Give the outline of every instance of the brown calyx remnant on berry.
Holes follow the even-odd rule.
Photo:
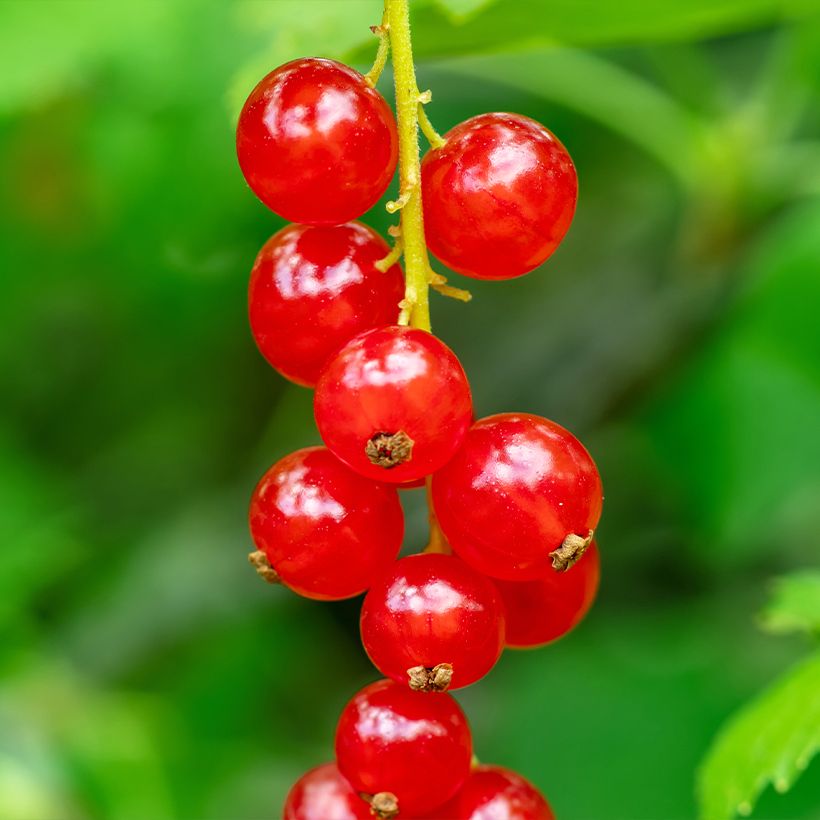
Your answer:
[[[583,555],[592,542],[594,532],[590,529],[588,535],[583,537],[573,533],[568,534],[560,546],[555,550],[549,553],[552,560],[552,568],[558,572],[564,572],[573,566]]]
[[[442,663],[430,668],[420,666],[412,667],[407,670],[410,688],[415,691],[430,692],[443,692],[447,690],[452,680],[453,668],[450,663]]]
[[[370,797],[364,796],[370,804],[370,810],[373,815],[384,820],[390,820],[398,816],[399,812],[398,800],[395,795],[389,792],[380,792]]]
[[[260,577],[270,584],[281,583],[280,578],[269,562],[265,553],[260,550],[256,550],[248,555],[249,562],[254,568]]]
[[[388,469],[410,461],[414,442],[405,432],[400,430],[394,433],[380,432],[371,437],[365,447],[365,453],[372,464]]]

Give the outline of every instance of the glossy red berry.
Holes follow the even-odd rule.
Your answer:
[[[383,674],[401,683],[408,683],[408,669],[414,671],[409,680],[412,688],[435,690],[443,687],[424,671],[447,664],[444,686],[453,689],[469,685],[485,675],[496,664],[504,645],[504,611],[500,594],[490,579],[476,572],[456,556],[439,554],[418,554],[398,560],[370,589],[364,600],[361,616],[361,637],[368,656]]]
[[[252,269],[249,288],[249,317],[255,341],[265,358],[286,377],[305,386],[313,386],[326,360],[360,332],[394,322],[399,314],[398,304],[404,294],[404,281],[400,267],[396,264],[383,273],[373,266],[390,252],[387,243],[372,229],[358,222],[332,227],[291,225],[276,233],[262,248]]]
[[[587,545],[601,514],[602,488],[598,471],[588,452],[574,436],[558,424],[535,415],[506,413],[484,418],[470,428],[463,445],[450,462],[432,477],[432,496],[439,523],[454,551],[479,571],[492,576],[512,580],[529,580],[569,567]]]
[[[569,571],[562,573],[551,572],[539,579],[521,582],[507,581],[495,581],[504,601],[506,616],[506,646],[519,648],[540,646],[558,639],[574,628],[583,618],[589,610],[596,597],[600,576],[600,560],[597,545],[593,542],[583,555]]]
[[[287,796],[283,812],[283,820],[373,820],[368,803],[359,796],[348,782],[339,772],[334,762],[311,769],[295,783]]]
[[[425,331],[406,327],[390,326],[361,334],[330,359],[321,374],[316,389],[314,407],[317,425],[324,441],[335,454],[357,472],[376,480],[404,483],[418,479],[435,471],[447,462],[462,442],[472,417],[471,395],[466,376],[456,356],[443,342]]]
[[[311,447],[294,452],[274,464],[261,479],[252,496],[249,517],[252,538],[285,585],[303,596],[321,600],[337,600],[361,594],[376,577],[384,573],[395,559],[403,537],[403,515],[395,488],[365,479],[350,470],[323,447]]]
[[[389,793],[397,799],[400,817],[409,817],[433,810],[451,798],[468,778],[472,753],[471,734],[465,715],[452,697],[447,693],[433,694],[412,691],[406,686],[386,679],[365,687],[345,706],[336,731],[336,755],[339,769],[357,791],[370,795]]]
[[[445,137],[446,145],[429,151],[422,162],[423,205],[427,240],[431,251],[447,266],[466,275],[482,279],[507,279],[524,274],[541,264],[552,254],[568,230],[574,213],[577,196],[577,176],[569,154],[553,134],[538,122],[516,114],[490,113],[474,117],[456,126]]]
[[[339,224],[358,217],[375,204],[388,186],[396,167],[398,145],[395,118],[385,99],[365,82],[361,74],[343,64],[327,59],[305,58],[282,65],[262,79],[245,102],[237,125],[237,153],[241,169],[252,190],[273,211],[291,221],[310,224]]]
[[[427,820],[491,820],[555,820],[555,816],[543,795],[527,780],[513,771],[498,766],[480,765],[473,770],[462,788],[453,799],[430,816]]]

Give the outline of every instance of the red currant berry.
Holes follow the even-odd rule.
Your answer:
[[[406,327],[391,326],[360,334],[328,361],[319,378],[314,401],[316,421],[323,440],[335,454],[357,472],[376,480],[404,483],[418,479],[435,471],[448,461],[462,442],[472,417],[471,395],[466,376],[456,356],[443,342],[425,331]]]
[[[258,549],[263,551],[282,583],[305,597],[322,600],[337,600],[362,594],[376,577],[384,573],[397,556],[403,536],[403,516],[396,488],[367,480],[351,471],[324,447],[312,447],[297,451],[283,458],[268,470],[255,489],[251,500],[249,520],[252,537]]]
[[[600,559],[597,547],[594,541],[570,571],[563,573],[550,572],[542,578],[531,581],[515,582],[498,580],[496,583],[504,601],[506,613],[506,645],[519,648],[543,645],[558,639],[574,628],[585,616],[595,599],[600,577]]]
[[[336,753],[339,769],[357,791],[370,795],[391,795],[398,802],[399,818],[427,812],[446,802],[455,794],[468,777],[472,752],[471,733],[464,713],[449,694],[427,694],[410,690],[407,686],[388,680],[382,680],[365,687],[347,704],[340,718],[336,734]]]
[[[422,164],[423,208],[429,248],[444,264],[463,274],[482,279],[509,279],[524,274],[541,264],[553,253],[569,228],[574,213],[577,196],[577,176],[569,154],[553,134],[542,125],[526,117],[513,114],[493,113],[476,116],[456,126],[446,136],[444,146],[427,152]]]
[[[329,763],[310,770],[295,783],[288,794],[283,811],[283,820],[373,820],[369,805],[353,789],[347,780],[340,774],[336,765]]]
[[[373,266],[390,252],[386,242],[371,228],[356,222],[334,227],[291,225],[276,233],[262,248],[252,270],[249,288],[249,316],[254,337],[261,352],[274,367],[290,380],[313,387],[326,360],[360,332],[394,322],[399,312],[398,304],[403,296],[404,282],[400,267],[396,264],[383,274]]]
[[[598,471],[588,452],[572,434],[552,421],[534,415],[505,413],[482,419],[470,428],[463,445],[450,462],[432,478],[432,498],[441,528],[455,552],[479,571],[492,576],[512,580],[528,580],[566,569],[582,554],[601,515],[602,489]]]
[[[496,664],[504,645],[504,609],[499,593],[490,579],[477,573],[456,556],[437,554],[420,554],[399,559],[370,589],[364,600],[361,616],[361,636],[367,654],[382,673],[401,683],[410,683],[411,688],[432,691],[469,685],[485,675]]]
[[[430,820],[499,820],[555,820],[555,816],[543,795],[527,780],[511,770],[496,766],[480,765],[473,770],[462,788],[453,799],[430,816]]]
[[[293,61],[279,67],[262,79],[245,102],[237,125],[237,153],[241,169],[252,190],[273,211],[291,221],[310,224],[339,224],[358,217],[374,205],[387,188],[396,167],[398,144],[395,118],[385,99],[366,83],[363,75],[340,63],[325,59],[307,58]]]

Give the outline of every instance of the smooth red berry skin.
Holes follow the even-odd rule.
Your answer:
[[[255,340],[262,354],[282,375],[299,384],[313,386],[328,358],[360,332],[394,322],[399,314],[398,304],[404,294],[404,278],[397,264],[383,273],[373,266],[390,252],[387,243],[372,229],[358,222],[351,222],[338,227],[290,225],[272,236],[258,254],[251,273],[248,298],[250,323]]]
[[[579,624],[591,607],[596,597],[600,578],[600,559],[597,547],[594,541],[580,559],[568,571],[561,573],[552,572],[537,580],[520,582],[496,580],[496,584],[503,598],[506,614],[506,646],[514,648],[525,648],[541,646],[556,640],[566,634]]]
[[[348,66],[328,59],[304,58],[280,66],[261,80],[248,97],[240,114],[237,129],[237,153],[240,166],[248,184],[261,201],[277,214],[291,221],[308,224],[340,224],[360,216],[377,202],[388,186],[396,168],[398,141],[394,115],[384,98],[366,83],[363,76]]]
[[[363,604],[360,623],[362,640],[367,654],[381,672],[399,683],[408,684],[407,669],[416,666],[433,667],[441,663],[450,663],[454,669],[450,690],[469,685],[482,677],[494,666],[504,648],[504,608],[499,592],[490,579],[476,572],[456,556],[439,554],[418,554],[399,559],[368,591]]]
[[[555,816],[543,795],[527,780],[513,771],[497,766],[479,765],[472,772],[462,788],[453,799],[427,818],[427,820],[491,820],[555,820]]]
[[[319,600],[337,600],[355,596],[365,591],[376,577],[384,573],[397,556],[403,536],[403,515],[395,487],[366,480],[350,470],[324,447],[310,447],[295,452],[278,461],[263,476],[253,493],[249,513],[251,535],[258,549],[262,550],[284,584],[300,595]]]
[[[472,747],[471,733],[464,713],[450,694],[414,692],[404,685],[388,680],[382,680],[365,687],[347,705],[341,715],[336,734],[336,756],[339,769],[357,791],[369,794],[389,791],[398,798],[399,817],[410,817],[430,811],[449,800],[460,788],[469,775]]]
[[[577,176],[569,153],[553,134],[538,122],[517,114],[489,113],[474,117],[458,125],[446,134],[444,147],[429,150],[422,161],[422,183],[425,232],[430,250],[447,266],[465,275],[481,279],[508,279],[525,274],[544,262],[556,249],[570,226],[577,201]]]
[[[430,474],[446,463],[461,444],[472,419],[471,393],[465,373],[454,353],[436,337],[422,330],[397,325],[362,333],[331,358],[323,370],[317,383],[314,401],[315,418],[324,443],[351,468],[371,479],[403,484]],[[409,460],[387,467],[373,462],[367,452],[368,442],[383,434],[396,434],[401,431],[414,442]]]
[[[283,812],[283,820],[373,820],[368,803],[355,792],[349,783],[339,772],[335,763],[328,763],[310,770],[293,785],[286,799]]]
[[[586,537],[599,521],[602,504],[602,486],[597,469],[588,452],[574,436],[558,424],[535,415],[506,413],[484,418],[470,428],[463,445],[450,462],[432,477],[432,497],[439,524],[454,551],[477,570],[494,577],[510,580],[531,580],[554,572],[549,554],[560,546],[567,535],[572,533]]]

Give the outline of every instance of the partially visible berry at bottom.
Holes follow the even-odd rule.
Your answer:
[[[350,784],[340,773],[335,763],[329,763],[317,767],[309,771],[294,784],[287,796],[283,812],[283,820],[373,820],[369,805],[354,790]]]
[[[471,773],[464,785],[454,798],[436,811],[415,820],[555,820],[555,816],[543,795],[527,780],[513,771],[497,766],[479,765]]]

